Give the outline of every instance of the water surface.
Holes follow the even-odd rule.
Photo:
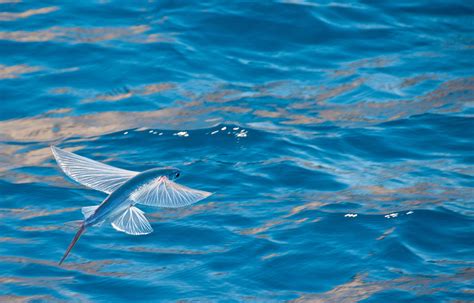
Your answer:
[[[474,127],[473,120],[474,74],[474,6],[468,1],[408,1],[350,2],[312,1],[214,2],[132,1],[29,2],[1,0],[0,13],[0,302],[232,301],[237,302],[466,302],[473,300],[474,260]],[[87,230],[62,268],[56,266],[82,218],[80,208],[100,203],[106,195],[73,183],[61,173],[50,154],[50,144],[122,168],[141,171],[158,166],[176,166],[182,170],[181,184],[216,193],[208,199],[185,209],[143,208],[156,232],[136,238],[106,227]]]

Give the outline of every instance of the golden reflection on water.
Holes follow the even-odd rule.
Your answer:
[[[141,87],[128,89],[124,92],[114,93],[114,92],[102,94],[99,94],[92,98],[87,98],[82,101],[86,103],[98,101],[118,101],[129,98],[133,96],[143,96],[150,95],[162,92],[171,89],[175,87],[175,83],[155,83],[151,84],[145,85]],[[65,91],[65,93],[69,93],[70,89]],[[61,91],[55,91],[59,93]]]
[[[268,231],[270,228],[281,225],[290,221],[286,220],[270,220],[266,222],[266,223],[259,227],[252,228],[241,230],[239,233],[243,235],[254,235]]]
[[[350,303],[357,302],[361,301],[370,297],[374,294],[383,290],[384,286],[378,283],[368,283],[363,280],[364,275],[356,275],[352,280],[346,283],[340,285],[324,293],[320,294],[305,294],[296,299],[289,302],[296,303],[310,302],[313,303]]]
[[[224,253],[228,250],[225,249],[213,250],[214,249],[198,250],[183,249],[163,248],[150,247],[140,246],[121,246],[113,244],[114,245],[108,244],[110,245],[101,245],[107,249],[120,251],[139,252],[158,254],[162,254],[185,255],[202,255],[220,253]]]
[[[36,9],[32,9],[21,12],[16,13],[12,12],[0,12],[0,21],[13,21],[15,20],[27,18],[35,15],[46,14],[56,11],[60,8],[56,6],[50,6],[52,7],[47,7]]]
[[[252,112],[255,116],[263,118],[284,118],[283,124],[317,124],[327,122],[342,124],[357,122],[370,123],[377,123],[405,118],[410,116],[427,112],[462,111],[464,106],[472,105],[472,96],[474,89],[474,78],[457,79],[444,82],[436,89],[422,96],[407,100],[361,101],[351,104],[345,104],[329,103],[330,100],[353,91],[365,84],[364,78],[355,78],[353,81],[334,86],[310,86],[294,87],[299,84],[286,81],[281,81],[264,85],[259,85],[249,88],[250,91],[239,91],[235,89],[229,90],[224,89],[203,95],[197,99],[207,103],[238,102],[242,103],[242,99],[250,97],[254,99],[268,97],[290,100],[301,100],[301,102],[294,102],[288,106],[276,106],[275,110],[267,109],[259,109]],[[438,79],[437,75],[419,75],[402,80],[395,89],[403,89],[428,80]],[[292,111],[307,109],[307,113],[297,113]]]
[[[221,113],[244,114],[251,112],[258,119],[282,119],[281,124],[294,124],[299,125],[331,122],[336,124],[358,126],[353,122],[376,123],[405,118],[417,114],[433,111],[459,111],[472,103],[472,94],[474,90],[474,77],[447,81],[434,90],[413,100],[399,100],[380,102],[360,102],[352,104],[334,104],[326,101],[363,85],[361,78],[334,88],[312,90],[310,95],[295,89],[299,95],[283,94],[270,90],[289,83],[281,82],[267,85],[269,87],[255,86],[251,98],[273,97],[282,99],[299,98],[303,102],[293,102],[294,106],[269,105],[267,109],[253,110],[251,104],[242,101],[249,96],[249,92],[234,89],[217,91],[198,96],[193,100],[162,109],[143,112],[129,112],[113,111],[87,114],[79,116],[67,115],[70,109],[55,109],[64,114],[61,118],[46,114],[30,117],[0,121],[0,139],[12,141],[53,141],[74,136],[88,137],[101,135],[126,129],[148,126],[153,127],[157,126],[157,120],[162,125],[179,128],[180,125],[199,121],[202,114],[219,117]],[[121,93],[100,93],[93,97],[84,97],[83,102],[104,101],[117,101],[136,96],[156,94],[166,90],[183,91],[178,83],[156,83],[133,88]],[[35,71],[39,68],[20,65],[10,67],[0,66],[0,78],[13,78],[24,73]],[[55,88],[53,93],[71,93],[71,88]],[[407,81],[415,83],[421,79]],[[233,104],[221,105],[229,102]],[[305,114],[300,110],[306,110]]]
[[[58,265],[57,261],[53,261],[40,259],[35,259],[26,257],[6,256],[0,256],[0,262],[8,263],[13,264],[32,264],[44,266],[53,267],[59,269],[69,270],[73,271],[77,271],[84,274],[88,274],[96,276],[113,277],[119,277],[128,276],[128,274],[124,272],[111,272],[103,270],[106,266],[120,264],[126,264],[130,262],[123,260],[108,260],[92,261],[84,262],[84,260],[77,263],[70,261],[65,263],[60,266]]]
[[[0,4],[15,3],[19,3],[22,1],[20,0],[0,0]]]
[[[369,282],[366,273],[358,274],[350,281],[342,284],[326,292],[319,294],[302,294],[296,299],[289,302],[295,303],[347,303],[358,302],[366,299],[379,292],[394,290],[403,290],[420,295],[424,295],[449,290],[438,287],[434,287],[443,283],[463,282],[472,281],[474,278],[474,268],[464,268],[453,274],[442,274],[430,276],[422,275],[407,275],[392,280]]]
[[[274,253],[270,253],[272,254],[265,255],[261,258],[263,261],[268,260],[273,258],[282,256],[284,254]]]
[[[316,98],[316,102],[324,102],[341,95],[354,90],[362,85],[363,85],[365,80],[362,78],[356,78],[356,79],[350,82],[345,82],[345,83],[332,88],[328,88],[323,92],[322,93],[317,95]]]
[[[41,70],[41,68],[36,66],[30,66],[25,64],[8,66],[0,64],[0,80],[3,79],[10,79],[17,78],[22,75],[24,74],[31,73]]]
[[[48,42],[52,41],[56,42],[75,43],[95,43],[116,40],[134,43],[142,43],[173,42],[172,36],[161,34],[146,34],[152,28],[147,25],[133,25],[135,26],[113,27],[93,27],[89,28],[77,27],[61,27],[57,26],[46,29],[34,31],[0,31],[0,39],[18,42]]]
[[[387,237],[395,231],[396,227],[392,227],[388,229],[387,229],[384,233],[375,240],[379,241],[385,239]]]
[[[446,81],[433,91],[412,100],[398,100],[377,102],[371,101],[362,101],[351,104],[331,104],[326,101],[358,88],[365,82],[361,79],[357,79],[350,83],[346,83],[334,88],[324,90],[314,96],[314,102],[295,103],[294,108],[314,110],[308,114],[285,115],[290,118],[283,122],[285,124],[314,124],[323,123],[328,121],[344,125],[350,122],[353,126],[353,122],[378,123],[405,118],[413,115],[431,112],[462,111],[464,106],[471,106],[473,102],[472,97],[474,90],[474,78],[465,78]],[[434,78],[432,76],[421,76],[417,78],[410,78],[402,83],[399,88],[415,85],[423,81]],[[257,115],[263,113],[256,111]],[[278,116],[282,115],[274,114]]]
[[[50,295],[32,295],[28,296],[8,295],[0,295],[0,302],[19,303],[40,302],[65,302],[62,300],[60,300]]]
[[[52,117],[46,117],[42,115],[26,118],[7,120],[0,121],[0,136],[4,141],[8,140],[15,141],[48,141],[52,142],[66,138],[79,136],[84,137],[100,136],[105,134],[146,125],[147,126],[166,125],[170,128],[194,120],[193,114],[198,114],[198,111],[174,108],[143,112],[124,112],[120,111],[112,112],[103,112],[78,116]]]
[[[26,220],[35,218],[46,217],[64,213],[72,212],[76,211],[80,209],[80,207],[74,207],[64,208],[53,210],[45,210],[36,208],[32,208],[30,204],[27,208],[0,208],[0,218],[11,217],[17,217],[21,220]],[[22,226],[26,228],[28,227]]]
[[[325,203],[317,201],[312,201],[314,202],[305,203],[307,204],[297,206],[292,208],[288,214],[283,216],[285,218],[293,216],[298,214],[303,211],[310,210],[316,210],[328,204],[326,203]]]
[[[37,232],[56,231],[60,230],[63,231],[73,231],[77,230],[77,226],[76,228],[68,228],[68,224],[63,224],[62,225],[58,225],[38,226],[23,226],[19,228],[19,230],[29,232]]]
[[[0,237],[0,242],[3,242],[17,244],[23,244],[33,242],[31,239],[13,238],[11,237]]]

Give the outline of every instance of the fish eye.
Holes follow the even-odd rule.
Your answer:
[[[177,179],[180,175],[180,173],[178,171],[175,176],[176,176]]]

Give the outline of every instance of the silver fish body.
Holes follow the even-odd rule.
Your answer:
[[[154,168],[140,173],[127,181],[105,199],[99,206],[93,214],[84,220],[85,227],[92,226],[106,222],[112,222],[128,208],[136,204],[136,201],[131,200],[130,197],[134,191],[151,182],[155,179],[162,177],[168,178],[170,180],[174,180],[178,178],[180,174],[180,170],[172,167],[167,167],[163,168]]]

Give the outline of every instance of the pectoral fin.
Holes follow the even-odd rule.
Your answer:
[[[98,162],[55,147],[56,146],[51,146],[52,152],[58,164],[64,172],[64,173],[77,182],[94,189],[110,194],[131,178],[137,175],[138,172],[122,169]]]
[[[81,210],[84,216],[84,219],[88,219],[96,210],[99,206],[98,205],[96,206],[91,206],[83,207]]]
[[[206,198],[213,193],[194,189],[181,185],[170,180],[166,177],[162,176],[162,177],[157,178],[132,193],[130,197],[133,202],[141,204],[156,207],[177,208],[187,206]]]
[[[134,206],[131,206],[120,216],[112,223],[113,228],[119,231],[124,232],[128,234],[135,235],[143,235],[151,233],[153,230],[148,221],[144,215],[143,211]]]

